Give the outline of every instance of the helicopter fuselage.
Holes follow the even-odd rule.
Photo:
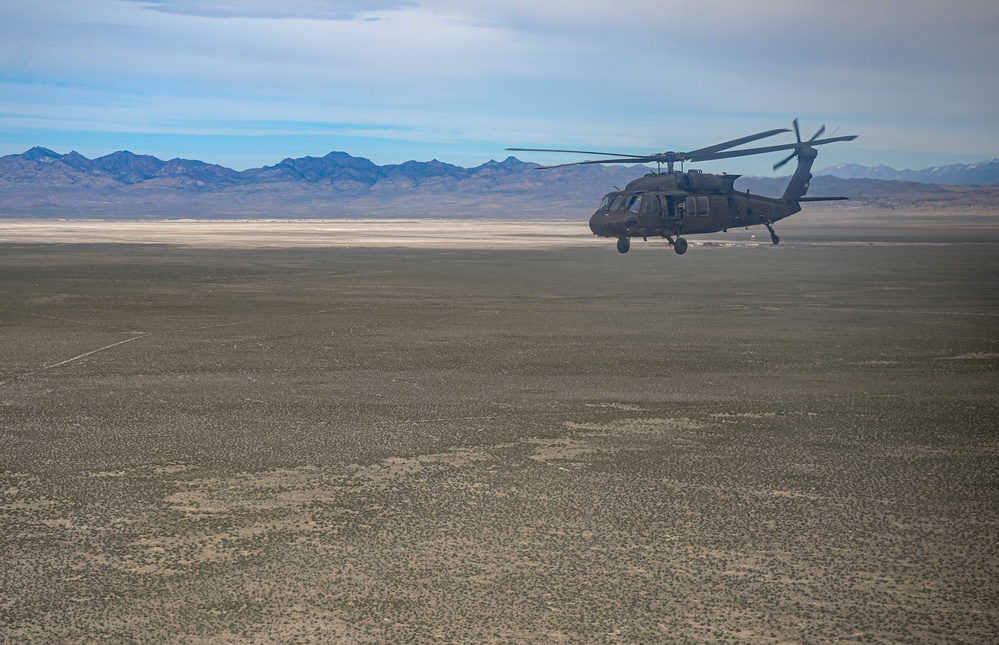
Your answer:
[[[735,191],[733,185],[739,175],[719,175],[689,171],[684,173],[652,173],[629,183],[624,190],[608,193],[589,221],[591,232],[602,237],[670,237],[685,234],[712,233],[734,228],[772,223],[800,211],[797,201],[788,201]]]

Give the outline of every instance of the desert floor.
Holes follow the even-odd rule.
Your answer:
[[[579,218],[559,221],[530,221],[463,219],[297,219],[203,220],[183,219],[138,221],[118,220],[19,220],[0,217],[0,244],[127,244],[170,245],[197,248],[424,248],[447,249],[543,249],[576,247],[613,248],[614,240],[594,237],[587,226],[585,214]],[[930,210],[908,211],[810,207],[807,211],[775,224],[786,244],[903,244],[999,243],[999,213],[990,210],[941,212]],[[692,247],[706,243],[726,245],[770,244],[768,232],[762,227],[689,237]],[[662,247],[661,239],[648,248]]]
[[[100,224],[61,232],[24,222],[0,222],[0,642],[98,642],[268,643],[275,642],[739,642],[992,642],[999,630],[999,249],[994,226],[979,218],[963,227],[860,225],[780,228],[782,245],[753,244],[748,230],[706,237],[725,246],[692,245],[682,258],[650,240],[622,256],[578,224],[361,223],[360,230],[316,231],[327,222],[223,224],[146,223],[170,230]]]

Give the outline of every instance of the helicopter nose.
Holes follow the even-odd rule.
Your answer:
[[[603,237],[616,237],[624,233],[624,229],[621,218],[607,211],[598,211],[589,219],[589,225],[590,229],[595,235]]]

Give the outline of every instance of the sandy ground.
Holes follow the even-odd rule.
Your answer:
[[[180,219],[137,221],[0,219],[0,243],[25,244],[142,244],[202,248],[254,249],[335,248],[490,249],[524,250],[593,247],[613,247],[613,240],[593,236],[584,220],[524,221],[468,219],[272,219],[204,220]],[[854,244],[974,244],[999,242],[999,214],[985,211],[898,211],[859,209],[813,209],[776,224],[783,244],[835,245]],[[765,228],[757,227],[688,237],[692,247],[770,246]],[[666,247],[663,240],[651,239],[646,244],[637,239],[631,249],[656,250]]]
[[[395,219],[391,220],[352,219],[348,220],[276,220],[62,221],[30,220],[0,221],[0,243],[97,243],[164,244],[199,248],[306,248],[310,247],[423,248],[499,248],[520,249],[589,246],[608,242],[592,235],[585,222],[528,222],[460,220]]]

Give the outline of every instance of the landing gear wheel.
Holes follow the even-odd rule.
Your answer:
[[[774,245],[778,245],[780,242],[780,238],[776,234],[771,236],[772,242]]]
[[[688,242],[682,237],[678,237],[675,241],[673,247],[676,254],[680,255],[684,254],[687,250],[688,246]]]
[[[628,252],[630,248],[630,239],[626,237],[620,237],[617,241],[617,250],[623,254]]]

